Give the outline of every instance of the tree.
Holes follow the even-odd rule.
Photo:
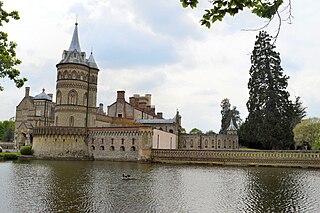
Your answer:
[[[248,85],[249,91],[249,99],[247,103],[247,107],[249,114],[241,128],[240,133],[241,140],[244,140],[248,145],[256,148],[271,149],[288,149],[294,147],[293,135],[292,131],[296,123],[298,123],[305,115],[305,109],[298,97],[294,103],[288,99],[290,95],[286,90],[289,77],[284,74],[281,65],[280,54],[275,51],[275,46],[270,42],[271,40],[270,36],[265,31],[261,31],[257,37],[251,57],[251,67],[249,72],[250,76]]]
[[[9,141],[13,141],[14,137],[14,130],[15,122],[11,119],[8,121],[0,121],[0,141],[9,142]]]
[[[220,105],[222,109],[221,112],[222,117],[221,122],[221,126],[220,133],[222,134],[226,134],[227,130],[228,126],[229,127],[231,119],[236,128],[238,129],[238,128],[241,124],[242,120],[240,117],[240,113],[237,109],[236,106],[233,106],[231,110],[231,105],[229,99],[225,98],[226,99],[223,99]]]
[[[213,8],[205,10],[205,13],[200,21],[201,25],[204,25],[210,29],[211,25],[217,21],[222,21],[226,14],[233,16],[239,12],[246,8],[251,10],[251,12],[261,18],[266,18],[270,20],[277,14],[280,17],[278,10],[280,6],[284,3],[283,0],[209,0],[210,3],[212,3]],[[199,2],[198,0],[180,0],[183,7],[187,7],[196,8]],[[289,9],[289,14],[288,19],[291,19],[291,1],[289,0],[289,5],[285,8]],[[281,21],[281,18],[278,19]]]
[[[21,62],[20,60],[16,58],[16,54],[15,49],[17,46],[17,44],[11,41],[8,41],[8,34],[0,30],[0,78],[4,78],[8,77],[9,79],[14,81],[15,85],[19,88],[23,86],[25,81],[28,79],[24,78],[19,78],[20,72],[20,71],[15,68],[14,67],[22,63]],[[4,22],[8,23],[10,18],[17,20],[20,18],[17,11],[8,12],[3,9],[3,3],[4,2],[0,1],[0,27],[2,27]],[[2,92],[3,88],[0,84],[0,92],[1,90]]]
[[[196,134],[200,135],[204,133],[199,129],[195,128],[191,129],[193,130],[190,130],[189,134]]]
[[[208,130],[208,132],[207,130],[205,134],[208,135],[212,135],[217,134],[212,130]]]
[[[319,145],[318,140],[320,143],[320,119],[318,118],[308,118],[310,119],[305,119],[295,126],[293,130],[294,134],[294,136],[295,146],[301,149],[311,148],[314,149],[319,149]]]

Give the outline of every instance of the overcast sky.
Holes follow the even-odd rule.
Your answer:
[[[18,10],[21,18],[19,21],[11,21],[0,29],[9,33],[9,39],[18,43],[17,55],[23,62],[19,68],[24,76],[29,79],[25,86],[31,86],[31,96],[39,94],[44,87],[47,93],[55,93],[56,71],[55,65],[60,61],[63,51],[69,47],[77,14],[79,25],[79,35],[81,48],[89,56],[91,48],[99,68],[98,103],[103,103],[105,108],[116,100],[116,90],[126,90],[126,99],[135,94],[152,93],[152,101],[158,111],[162,111],[165,118],[172,118],[178,109],[182,117],[182,124],[189,132],[194,126],[204,131],[212,130],[218,133],[221,119],[220,104],[222,99],[229,98],[232,105],[237,107],[244,121],[247,115],[246,103],[249,95],[247,87],[250,65],[250,53],[253,49],[257,31],[243,31],[243,29],[258,29],[266,23],[247,11],[234,17],[228,17],[222,22],[214,24],[210,30],[200,25],[199,21],[205,9],[211,7],[207,0],[201,0],[198,9],[183,9],[179,0],[119,0],[115,1],[107,0],[59,0],[51,1],[31,0],[27,1],[11,0],[4,0],[4,8],[8,10]],[[292,98],[299,95],[307,109],[307,117],[320,117],[320,82],[319,73],[320,30],[318,26],[320,19],[320,1],[310,0],[292,0],[293,24],[283,23],[276,44],[276,49],[280,54],[284,71],[290,77],[288,89]],[[24,88],[18,90],[10,80],[0,79],[0,83],[6,88],[0,94],[1,106],[0,121],[15,116],[15,109],[24,95]],[[275,19],[266,30],[273,36],[278,23]]]

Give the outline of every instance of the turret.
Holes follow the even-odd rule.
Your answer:
[[[87,60],[86,53],[81,51],[78,32],[78,22],[75,26],[71,42],[68,50],[64,50],[63,52],[61,61],[56,65],[57,69],[56,99],[55,118],[55,126],[62,126],[89,127],[95,126],[96,101],[97,93],[97,82],[99,69],[95,61],[92,52]]]

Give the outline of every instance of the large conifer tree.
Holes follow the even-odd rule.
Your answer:
[[[280,54],[275,51],[275,46],[271,42],[271,38],[265,31],[261,31],[257,37],[251,59],[250,77],[248,85],[249,93],[249,99],[247,103],[247,107],[249,114],[245,122],[242,126],[240,133],[241,139],[254,146],[254,147],[268,149],[285,149],[292,148],[293,144],[293,134],[292,130],[296,123],[300,121],[305,114],[304,108],[302,108],[301,103],[297,104],[289,100],[289,92],[286,91],[289,77],[283,73],[281,66]]]

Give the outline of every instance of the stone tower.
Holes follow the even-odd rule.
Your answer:
[[[78,22],[75,26],[71,43],[69,49],[63,51],[62,60],[56,65],[57,69],[56,96],[55,119],[55,126],[87,127],[93,127],[95,124],[96,107],[97,87],[98,74],[99,70],[92,54],[92,52],[87,60],[86,53],[81,51],[78,34]]]

